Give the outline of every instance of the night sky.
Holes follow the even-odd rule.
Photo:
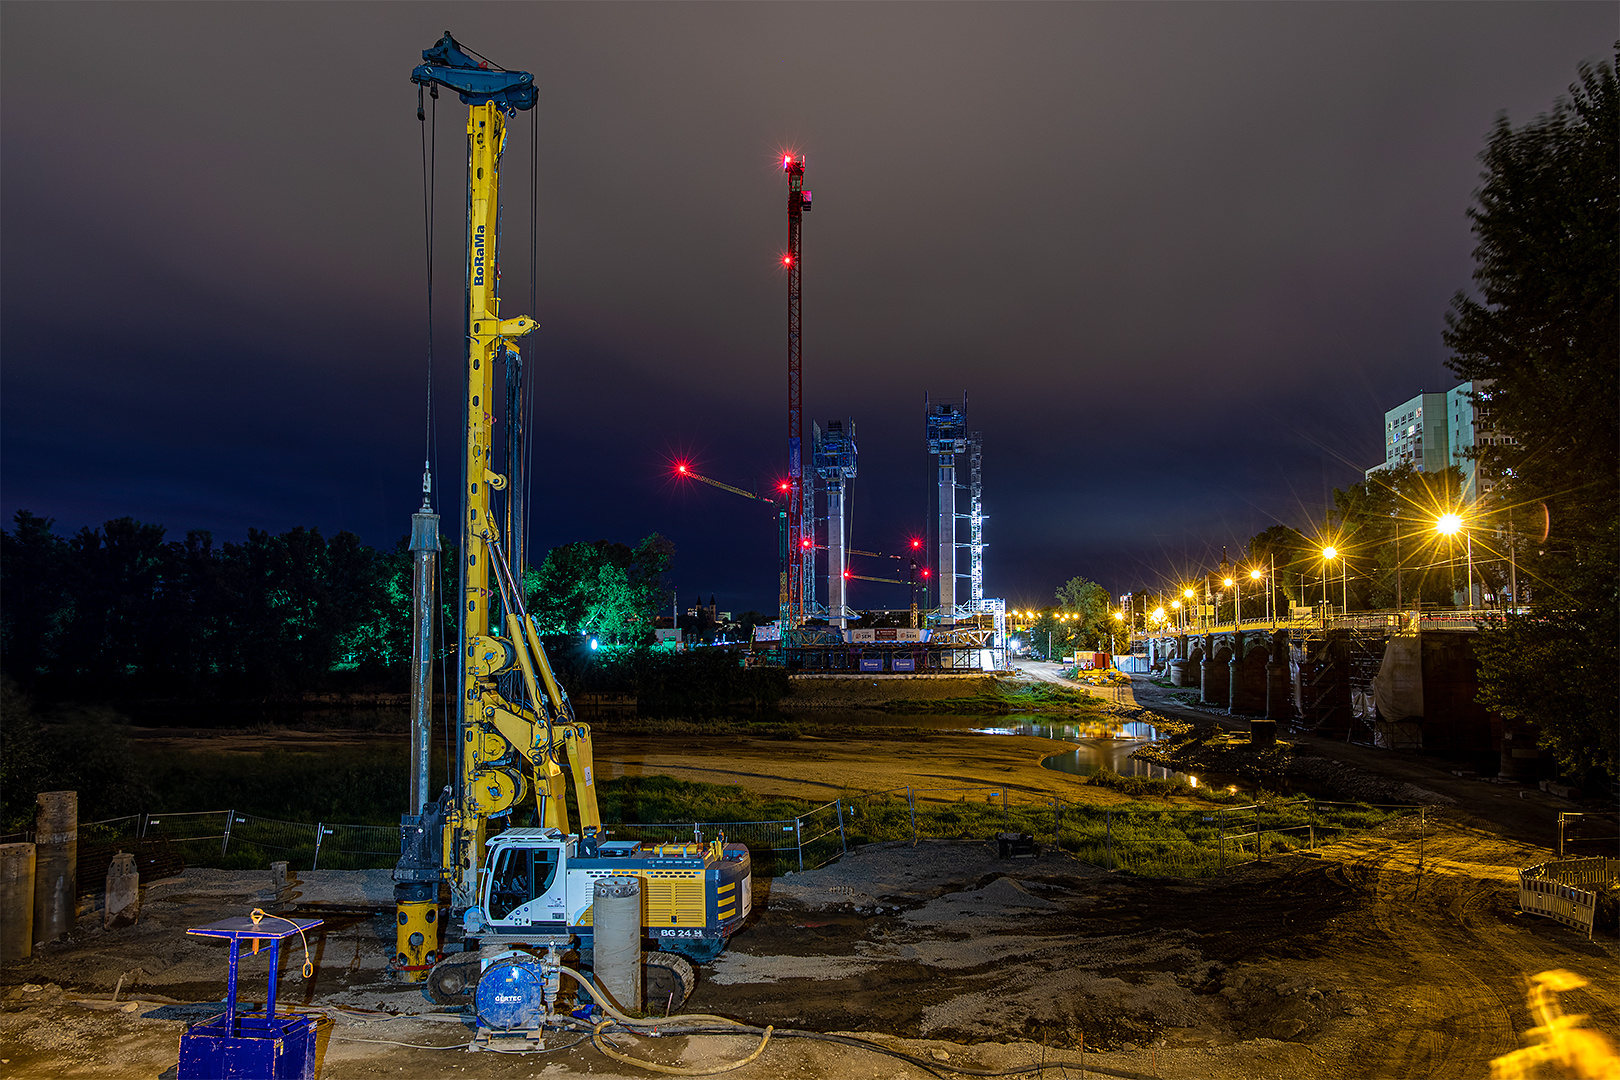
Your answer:
[[[1382,412],[1421,390],[1447,389],[1442,314],[1472,272],[1467,210],[1492,122],[1532,120],[1575,80],[1577,62],[1609,57],[1617,30],[1614,4],[183,4],[6,4],[0,11],[0,390],[0,509],[53,516],[61,533],[123,515],[228,539],[305,524],[391,546],[416,510],[425,432],[426,322],[421,146],[410,70],[444,30],[506,67],[533,71],[539,91],[538,333],[523,344],[535,380],[533,546],[662,532],[678,546],[671,584],[735,610],[775,608],[775,520],[755,503],[669,477],[673,458],[738,486],[770,485],[785,463],[785,148],[804,153],[815,206],[804,227],[804,417],[854,417],[861,454],[852,496],[853,546],[896,551],[923,528],[933,469],[924,447],[923,399],[969,400],[969,425],[985,433],[986,594],[1033,606],[1076,573],[1123,592],[1193,568],[1278,521],[1302,528],[1381,455]],[[444,96],[437,120],[436,382],[442,475],[452,491],[458,465],[465,108]],[[530,117],[519,115],[507,157],[502,273],[507,316],[528,311]],[[856,583],[855,606],[904,606],[905,589]]]

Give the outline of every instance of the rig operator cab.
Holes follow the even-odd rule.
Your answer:
[[[480,907],[469,909],[464,918],[465,932],[489,939],[568,934],[577,938],[583,951],[591,948],[593,885],[597,878],[633,876],[642,879],[645,935],[654,950],[678,953],[700,963],[714,959],[751,911],[751,864],[746,846],[721,842],[645,845],[636,841],[605,841],[596,843],[549,829],[510,829],[489,840]]]

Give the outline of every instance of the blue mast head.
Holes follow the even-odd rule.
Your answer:
[[[477,105],[492,102],[508,113],[533,108],[538,97],[531,73],[501,69],[487,61],[467,54],[447,30],[438,44],[422,53],[424,63],[414,68],[411,77],[412,82],[424,86],[438,85],[457,92],[464,104]]]

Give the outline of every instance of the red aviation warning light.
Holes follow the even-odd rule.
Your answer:
[[[923,542],[918,538],[913,537],[910,542],[910,545],[913,550],[917,550],[921,548]]]
[[[688,474],[688,467],[686,463],[682,462],[683,463],[677,463],[676,468],[677,473],[684,476]]]
[[[781,255],[781,262],[784,267],[791,267],[793,263],[793,257],[790,253]]]
[[[924,579],[931,577],[931,571],[929,567],[925,567],[921,569],[921,575]]]

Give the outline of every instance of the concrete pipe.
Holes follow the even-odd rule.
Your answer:
[[[35,887],[34,892],[33,937],[36,944],[56,941],[70,933],[74,928],[76,919],[77,795],[75,791],[41,792],[37,797]]]
[[[593,965],[597,984],[623,1011],[639,1013],[643,1004],[641,963],[642,923],[642,881],[635,877],[605,877],[595,880],[593,895]]]
[[[35,878],[35,845],[31,843],[0,844],[0,963],[28,957],[32,954]]]

